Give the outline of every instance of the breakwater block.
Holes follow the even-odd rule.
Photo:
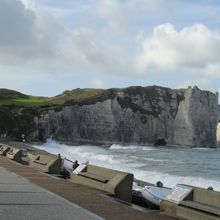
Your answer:
[[[185,219],[204,220],[220,220],[220,192],[218,192],[213,190],[205,189],[197,187],[192,187],[192,191],[187,196],[177,203],[167,200],[163,200],[161,203],[161,209],[169,214],[180,217]]]
[[[60,172],[62,164],[62,159],[55,156],[39,154],[38,155],[34,155],[30,153],[28,153],[29,162],[29,166],[32,167],[36,168],[41,171],[46,173],[55,174],[60,174]]]
[[[10,150],[10,146],[4,144],[0,144],[0,155],[5,156],[6,156],[7,152]]]
[[[9,151],[6,153],[6,157],[12,160],[14,160],[20,163],[22,163],[23,159],[23,150],[21,149],[19,149],[11,147]]]
[[[71,179],[75,182],[89,186],[93,188],[101,190],[120,199],[124,201],[131,202],[132,198],[132,190],[133,178],[133,174],[119,171],[101,167],[88,164],[83,171],[75,173],[71,173]]]

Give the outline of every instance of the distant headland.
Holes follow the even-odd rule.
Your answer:
[[[70,91],[66,91],[59,95],[52,97],[39,97],[23,94],[19,92],[7,89],[0,89],[0,132],[1,138],[12,139],[20,139],[22,135],[28,141],[45,141],[50,137],[60,142],[71,143],[109,144],[114,143],[129,144],[133,143],[140,144],[154,144],[162,142],[163,144],[196,147],[216,147],[216,130],[219,118],[219,114],[218,95],[208,91],[201,90],[197,87],[182,89],[173,89],[157,86],[151,86],[145,87],[135,86],[121,89],[120,88],[106,89],[75,89]]]

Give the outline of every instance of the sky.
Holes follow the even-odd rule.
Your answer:
[[[0,0],[0,88],[7,88],[17,90],[26,94],[46,96],[54,96],[66,90],[71,90],[77,88],[108,88],[157,85],[172,88],[180,88],[197,85],[199,88],[215,92],[220,90],[220,0],[86,0]]]

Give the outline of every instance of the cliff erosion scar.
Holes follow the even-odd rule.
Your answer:
[[[6,133],[7,137],[18,138],[24,132],[28,140],[39,140],[44,141],[51,136],[56,140],[64,142],[81,143],[92,143],[96,144],[117,143],[127,144],[131,143],[142,144],[154,143],[161,138],[165,140],[167,144],[203,147],[216,147],[216,129],[218,121],[218,95],[207,91],[203,91],[196,87],[185,89],[174,90],[167,88],[155,86],[147,87],[131,87],[123,89],[110,89],[106,90],[96,89],[76,89],[71,91],[67,91],[55,97],[50,98],[38,97],[27,98],[32,102],[9,103],[1,104],[0,111],[0,129],[1,134]],[[22,97],[23,101],[27,97]]]

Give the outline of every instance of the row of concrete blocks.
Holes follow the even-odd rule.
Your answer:
[[[8,158],[16,161],[20,163],[27,163],[27,159],[26,161],[27,155],[27,151],[25,150],[23,150],[11,147],[5,144],[0,144],[0,155],[8,157]]]
[[[179,217],[184,219],[193,220],[220,220],[220,192],[215,191],[192,186],[192,191],[181,201],[179,203],[175,203],[171,201],[166,200],[162,200],[160,207],[161,210],[164,211],[170,215]]]
[[[110,195],[120,199],[127,202],[131,202],[132,196],[133,174],[119,171],[100,167],[94,165],[88,164],[81,172],[75,173],[71,173],[70,178],[73,182],[79,183],[105,192]],[[26,150],[18,149],[4,144],[0,144],[0,155],[5,156],[20,163],[26,164],[39,170],[39,171],[51,174],[60,174],[62,167],[63,163],[63,159],[58,156],[50,155],[38,154],[36,155]]]

